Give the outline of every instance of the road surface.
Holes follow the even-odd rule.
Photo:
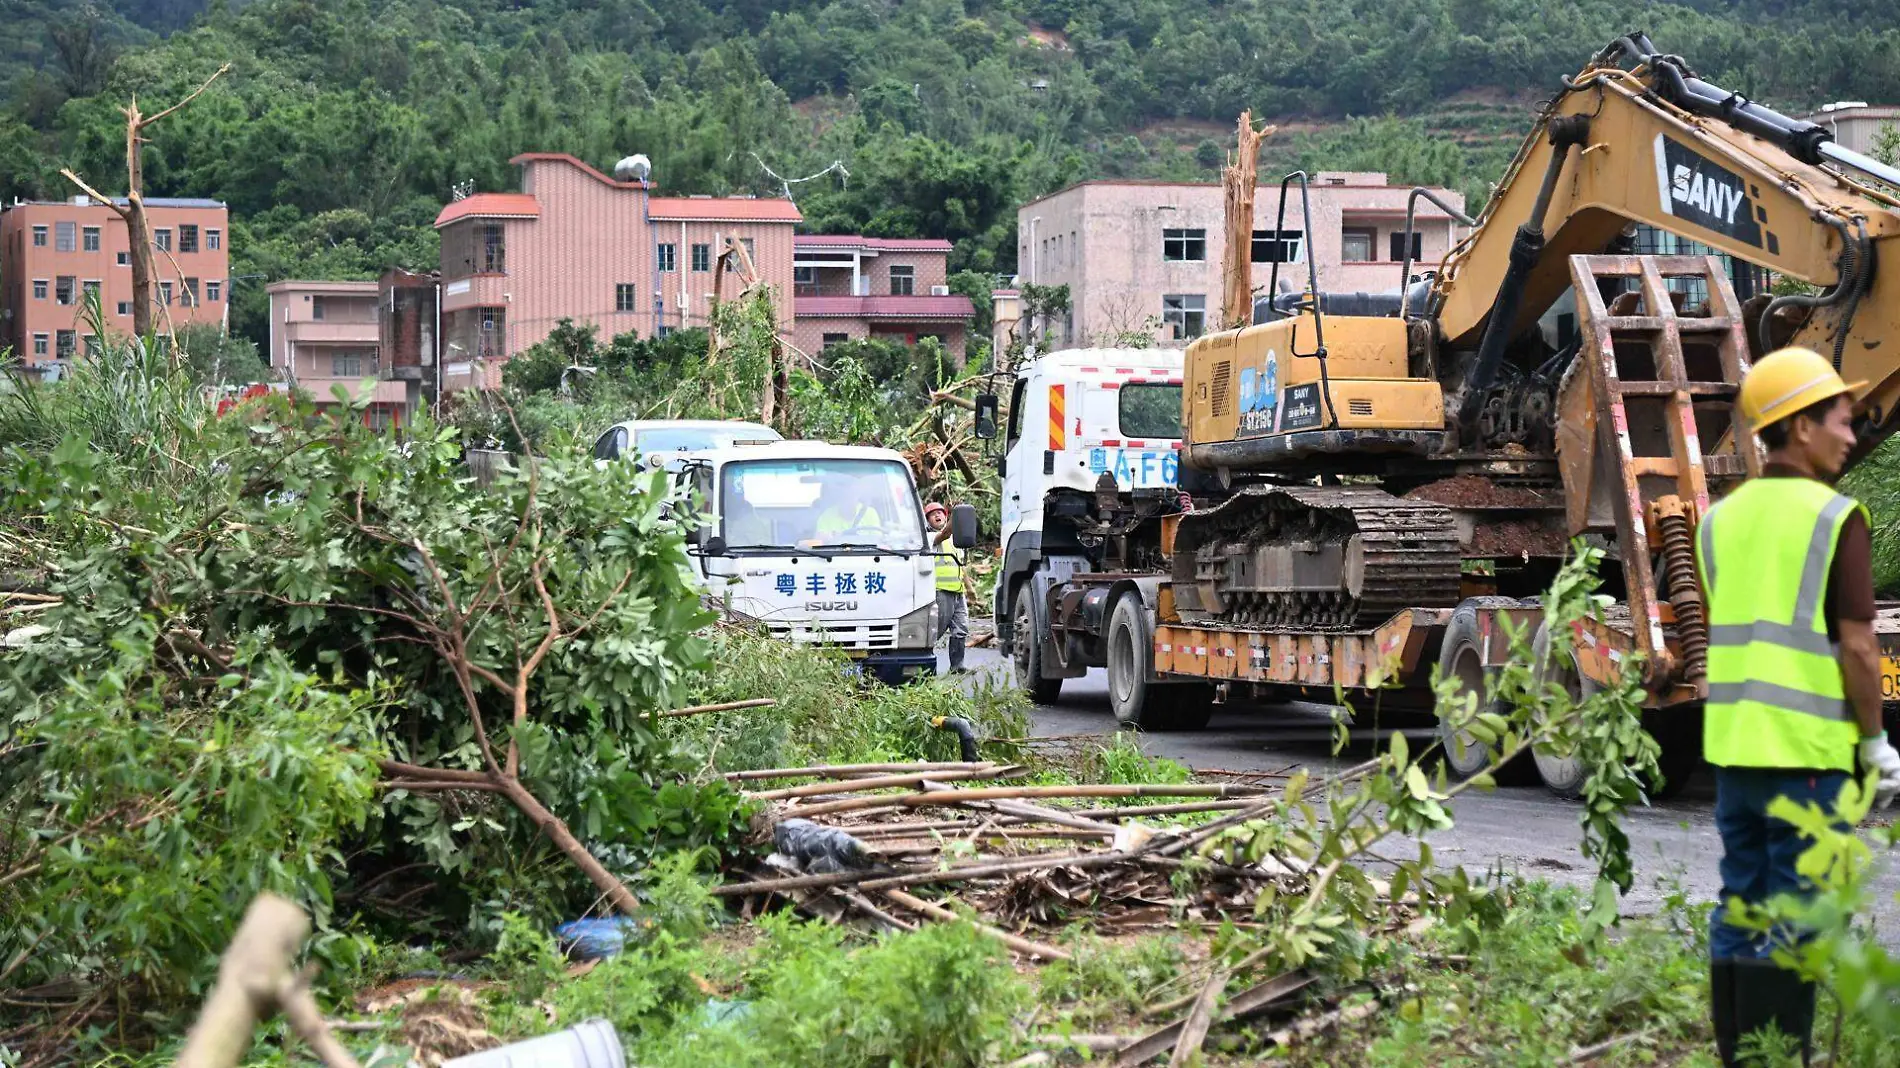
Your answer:
[[[1438,863],[1463,865],[1474,878],[1493,868],[1588,889],[1594,882],[1595,868],[1580,852],[1579,808],[1535,786],[1466,792],[1452,803],[1454,828],[1425,837]],[[1328,708],[1298,704],[1292,706],[1242,706],[1234,712],[1217,711],[1209,727],[1199,732],[1141,734],[1138,742],[1148,755],[1164,756],[1196,768],[1277,771],[1304,766],[1317,776],[1367,760],[1375,732],[1369,724],[1354,725],[1353,742],[1337,759],[1331,753],[1332,726]],[[1668,895],[1680,891],[1696,902],[1717,897],[1720,849],[1712,818],[1713,781],[1703,770],[1676,797],[1627,812],[1623,826],[1631,841],[1637,879],[1623,907],[1629,915],[1656,911]],[[1102,670],[1094,670],[1085,678],[1068,680],[1058,701],[1033,710],[1032,735],[1102,734],[1106,741],[1115,729]],[[1876,919],[1884,943],[1900,943],[1900,865],[1889,863],[1880,878]],[[967,665],[979,672],[1006,679],[1008,667],[992,649],[971,649]],[[1398,857],[1409,847],[1396,839],[1377,848],[1382,855]],[[1406,730],[1409,741],[1429,742],[1430,730]]]

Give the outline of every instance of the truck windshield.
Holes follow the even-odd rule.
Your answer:
[[[825,547],[832,551],[922,552],[925,545],[917,494],[905,466],[895,461],[837,459],[775,460],[729,462],[721,472],[720,511],[724,538],[733,551],[754,547]]]
[[[1123,385],[1119,391],[1118,420],[1122,436],[1135,439],[1180,438],[1182,422],[1182,386],[1178,384],[1137,383]]]
[[[740,441],[760,441],[779,440],[781,435],[765,426],[741,424],[728,427],[676,427],[640,429],[634,441],[634,451],[644,454],[658,452],[699,451],[726,448]]]

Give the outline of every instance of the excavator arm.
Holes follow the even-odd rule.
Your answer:
[[[1900,173],[1830,142],[1826,128],[1788,118],[1697,79],[1680,58],[1659,54],[1643,35],[1633,34],[1606,48],[1546,106],[1473,232],[1448,255],[1434,283],[1427,310],[1443,346],[1476,353],[1470,373],[1480,393],[1510,345],[1571,285],[1570,255],[1612,252],[1631,223],[1653,226],[1823,289],[1821,294],[1777,297],[1750,342],[1758,354],[1775,323],[1794,323],[1775,334],[1775,342],[1805,345],[1831,357],[1848,380],[1868,383],[1856,397],[1865,449],[1900,428],[1900,199],[1869,178],[1900,185]]]

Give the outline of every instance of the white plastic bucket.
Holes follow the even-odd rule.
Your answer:
[[[567,1029],[524,1041],[445,1061],[442,1068],[625,1068],[624,1050],[612,1024],[604,1019],[592,1019]]]

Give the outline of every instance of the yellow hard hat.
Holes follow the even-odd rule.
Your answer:
[[[1812,350],[1789,346],[1769,354],[1755,363],[1745,376],[1740,389],[1739,401],[1750,430],[1755,431],[1789,417],[1818,402],[1861,388],[1865,383],[1846,383],[1828,360]]]

